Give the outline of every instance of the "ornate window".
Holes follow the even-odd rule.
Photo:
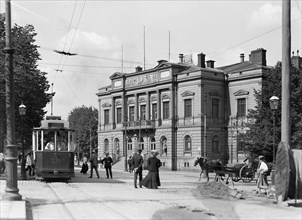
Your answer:
[[[130,106],[129,109],[129,121],[134,121],[134,106]]]
[[[142,138],[141,137],[138,143],[139,145],[139,149],[144,150],[144,139]]]
[[[127,148],[128,150],[132,150],[132,141],[130,137],[127,142]]]
[[[105,109],[104,112],[104,124],[107,125],[109,124],[109,109]]]
[[[169,106],[170,102],[169,101],[165,101],[164,103],[163,101],[163,119],[169,119]]]
[[[155,139],[153,136],[150,141],[151,141],[151,150],[156,150],[156,144]]]
[[[157,103],[153,103],[152,106],[152,120],[156,120],[157,118]]]
[[[184,102],[184,111],[185,109],[184,115],[187,119],[187,117],[192,117],[192,99],[185,99]]]
[[[214,137],[213,135],[212,142],[212,151],[217,153],[217,151],[218,153],[220,149],[219,148],[219,139],[217,135],[215,135]]]
[[[122,121],[122,108],[117,108],[117,118],[116,122],[119,123],[123,122]]]
[[[106,139],[104,141],[104,153],[109,152],[109,141],[110,140]]]
[[[219,116],[219,99],[217,99],[213,98],[212,101],[212,117],[214,118],[218,118]]]
[[[238,99],[237,100],[237,116],[246,116],[246,98],[240,98]]]
[[[184,138],[184,152],[187,153],[191,153],[192,149],[191,137],[188,135],[187,134]]]
[[[146,118],[146,105],[140,105],[140,118],[141,120],[145,120]]]

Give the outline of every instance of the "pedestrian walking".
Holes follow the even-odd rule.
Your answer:
[[[110,157],[108,152],[105,153],[106,156],[103,160],[102,158],[102,163],[103,163],[106,170],[106,173],[107,179],[109,178],[109,174],[111,179],[112,179],[112,165],[113,161],[111,157]]]
[[[142,185],[147,188],[152,189],[158,189],[158,188],[161,184],[160,185],[159,171],[159,167],[161,167],[161,162],[157,157],[158,153],[159,155],[158,151],[151,151],[151,157],[149,157],[147,161],[148,169],[149,170],[147,176],[142,180],[141,185]]]
[[[83,158],[83,162],[82,167],[80,173],[85,174],[86,176],[88,169],[88,165],[87,160],[88,162],[87,158],[86,153]]]
[[[33,165],[32,160],[31,152],[29,152],[26,156],[26,167],[25,171],[26,173],[28,169],[29,173],[29,176],[32,176],[33,175],[32,170],[33,172],[32,165]]]
[[[262,188],[263,189],[264,189],[266,194],[266,190],[268,189],[268,183],[267,179],[268,171],[268,167],[266,163],[265,164],[265,160],[264,156],[261,155],[257,158],[259,159],[259,163],[257,171],[258,175],[257,184],[257,193],[260,193]]]
[[[127,162],[128,164],[128,169],[129,173],[132,173],[133,170],[132,165],[132,158],[133,160],[132,156],[129,156],[129,158]]]
[[[139,184],[140,188],[142,188],[141,183],[142,179],[142,175],[143,157],[141,155],[142,150],[140,149],[138,149],[136,153],[133,156],[132,162],[132,166],[134,173],[134,187],[137,188],[137,176],[139,176]]]
[[[99,178],[98,165],[98,160],[96,155],[94,151],[93,150],[92,155],[90,159],[90,172],[91,170],[90,175],[88,178],[92,178],[93,176],[93,169],[95,170],[97,177],[98,178]]]

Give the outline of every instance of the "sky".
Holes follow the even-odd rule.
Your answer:
[[[201,0],[171,1],[151,0],[147,1],[83,0],[11,0],[12,24],[23,26],[29,24],[33,25],[37,34],[35,38],[41,60],[38,63],[38,67],[41,71],[46,72],[49,85],[53,84],[49,92],[55,92],[52,108],[50,103],[45,108],[47,115],[60,115],[63,119],[67,119],[69,113],[75,108],[83,106],[98,108],[98,98],[96,94],[99,88],[110,85],[110,76],[116,72],[130,73],[135,71],[135,67],[140,66],[147,69],[157,66],[157,61],[162,59],[177,63],[179,54],[192,55],[194,64],[197,65],[197,54],[203,52],[206,56],[206,60],[214,60],[217,67],[240,62],[240,54],[244,52],[246,61],[251,51],[261,47],[267,50],[267,65],[272,66],[282,59],[282,0],[267,1],[263,0]],[[302,0],[291,0],[291,50],[297,55],[297,49],[302,56]],[[56,53],[54,50],[76,53],[76,56],[67,56]],[[5,0],[0,0],[0,7],[1,14],[5,11]]]

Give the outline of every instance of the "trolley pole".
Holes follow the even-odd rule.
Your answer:
[[[19,192],[17,181],[18,177],[17,172],[17,148],[15,136],[15,113],[14,84],[13,61],[13,56],[14,50],[11,46],[11,0],[5,0],[5,25],[6,43],[6,47],[2,50],[5,54],[5,70],[6,92],[6,114],[7,132],[7,136],[6,154],[5,159],[7,170],[6,188],[5,190],[6,194],[4,195],[3,199],[8,200],[21,200],[22,197]]]

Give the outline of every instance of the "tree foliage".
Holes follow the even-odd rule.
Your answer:
[[[280,98],[278,108],[275,112],[275,146],[276,148],[281,139],[281,105],[282,101],[281,90],[282,87],[281,70],[282,65],[280,61],[276,66],[269,71],[265,73],[262,84],[262,89],[258,91],[255,91],[256,105],[255,109],[248,110],[248,119],[249,123],[245,124],[248,128],[246,133],[240,137],[246,142],[248,150],[255,155],[264,154],[268,160],[272,161],[273,155],[273,144],[274,140],[273,131],[274,130],[273,123],[273,113],[270,107],[269,98],[274,95]],[[291,93],[290,97],[291,119],[291,148],[297,148],[302,146],[302,79],[301,77],[302,73],[293,66],[291,69]]]
[[[46,105],[51,99],[51,95],[46,93],[49,88],[49,84],[46,77],[46,73],[40,71],[37,67],[37,61],[40,60],[40,55],[38,52],[38,47],[35,43],[35,37],[37,34],[32,25],[20,26],[16,24],[11,28],[12,48],[16,50],[13,56],[15,101],[15,116],[16,132],[17,142],[21,141],[21,137],[24,137],[25,143],[25,147],[29,148],[31,144],[31,133],[33,127],[38,127],[46,112],[43,110]],[[0,52],[0,60],[2,68],[0,70],[0,82],[1,90],[5,91],[4,87],[5,83],[4,73],[5,55],[1,50]],[[1,34],[0,44],[1,48],[5,48],[5,34],[4,17],[2,13],[0,16],[0,36]],[[3,123],[0,124],[3,128],[5,124],[6,115],[5,108],[0,108],[0,118]],[[22,102],[26,107],[26,115],[21,117],[17,109]],[[5,106],[5,97],[4,93],[0,93],[0,105]],[[3,144],[3,134],[0,138]],[[2,128],[4,132],[6,130]]]
[[[90,143],[91,145],[91,150],[97,150],[98,143],[97,141],[98,119],[98,112],[96,108],[83,106],[81,107],[77,107],[73,109],[70,113],[68,117],[68,120],[72,129],[75,129],[75,139],[77,148],[76,152],[79,154],[80,158],[85,154],[88,155],[90,154]]]

